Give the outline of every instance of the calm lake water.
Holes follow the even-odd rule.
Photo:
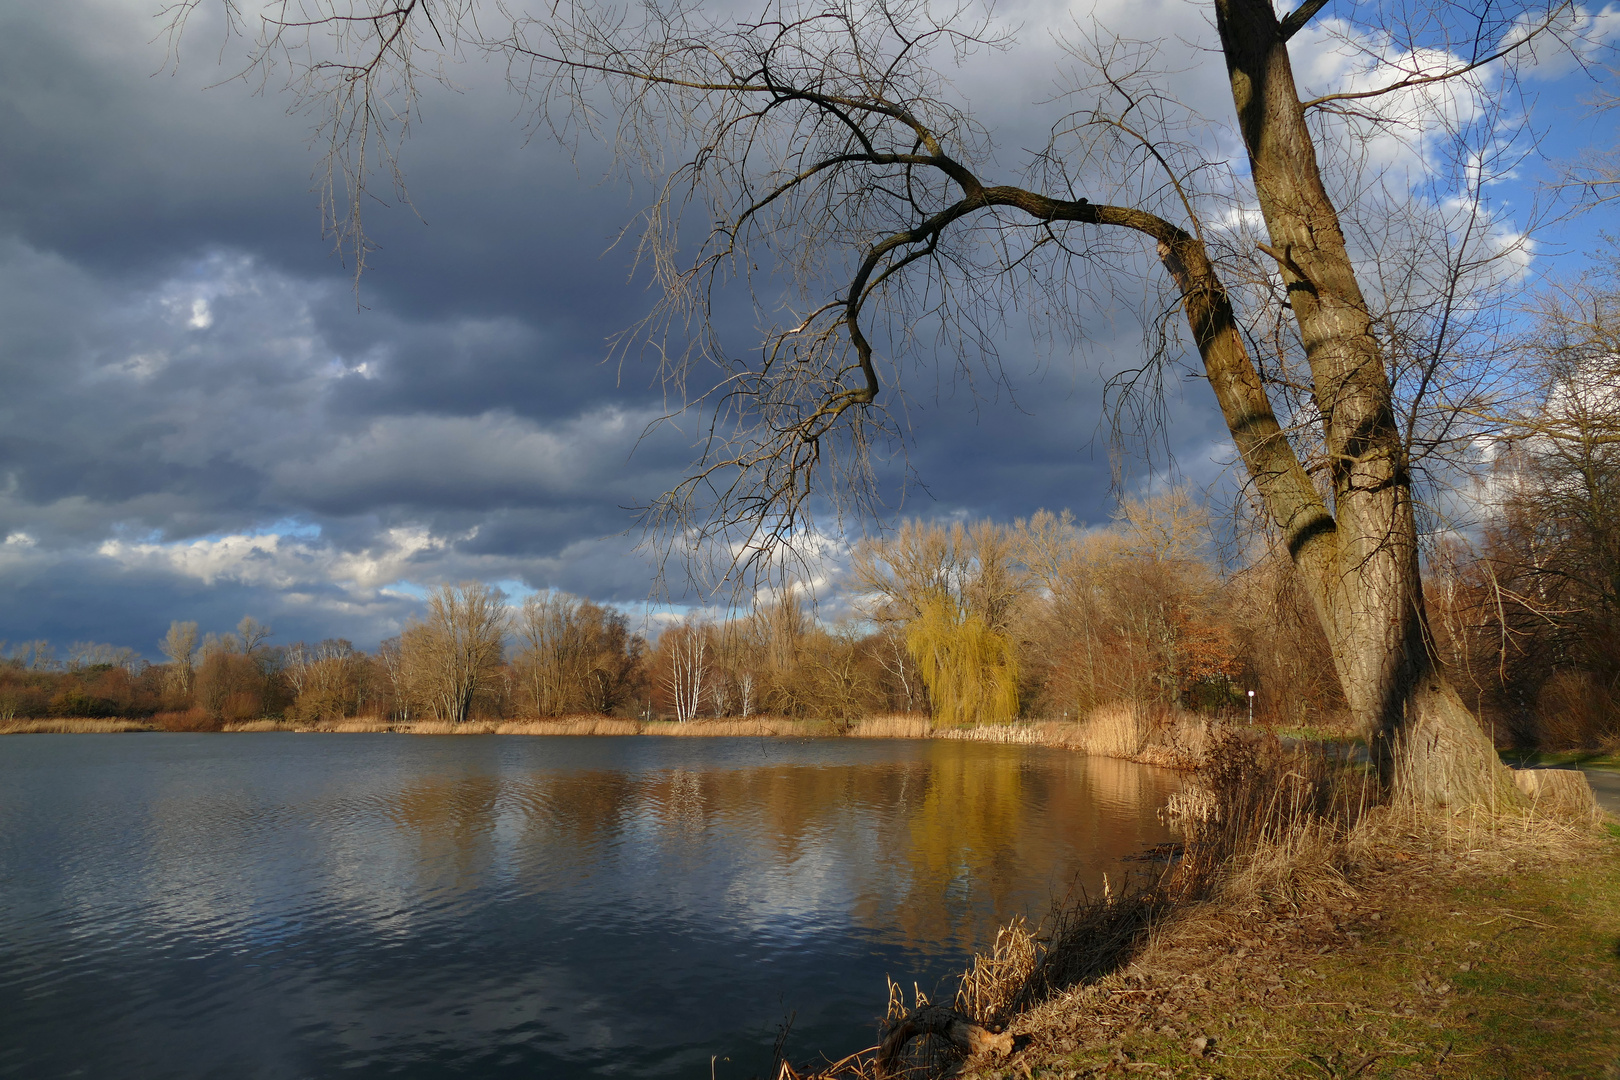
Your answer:
[[[1154,814],[1177,781],[1164,771],[1037,748],[940,741],[261,735],[11,736],[0,741],[0,1077],[441,1078],[709,1077],[745,1078],[766,1071],[777,1024],[794,1012],[789,1056],[840,1055],[871,1043],[888,976],[926,988],[951,975],[1014,914],[1038,916],[1077,879],[1091,889],[1128,854],[1168,838]]]

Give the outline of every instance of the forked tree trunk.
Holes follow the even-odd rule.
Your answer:
[[[1237,113],[1270,243],[1266,253],[1278,263],[1301,336],[1323,425],[1333,504],[1330,510],[1285,439],[1235,324],[1229,300],[1200,241],[1187,235],[1160,244],[1160,257],[1181,286],[1190,323],[1235,441],[1301,575],[1323,625],[1352,715],[1370,737],[1381,773],[1397,797],[1425,805],[1463,803],[1500,805],[1518,797],[1485,732],[1449,684],[1433,647],[1422,596],[1410,466],[1394,412],[1392,385],[1334,208],[1324,186],[1287,54],[1285,31],[1268,0],[1216,0],[1217,19]]]

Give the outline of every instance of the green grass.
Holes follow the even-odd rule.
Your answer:
[[[1501,759],[1514,768],[1563,765],[1576,765],[1581,767],[1620,770],[1620,754],[1603,751],[1522,751],[1510,750],[1501,752]]]

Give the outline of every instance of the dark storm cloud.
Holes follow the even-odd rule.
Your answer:
[[[693,455],[695,422],[639,435],[663,407],[646,366],[601,364],[609,337],[641,317],[653,300],[643,281],[629,282],[630,250],[608,248],[637,207],[622,187],[597,184],[606,163],[595,149],[576,160],[546,140],[527,141],[499,66],[472,62],[455,72],[463,93],[430,86],[403,160],[415,205],[371,206],[366,223],[378,248],[359,290],[320,236],[308,117],[286,116],[284,95],[219,81],[217,10],[202,6],[178,68],[166,68],[155,3],[72,0],[48,4],[0,3],[0,427],[0,638],[106,639],[147,651],[172,617],[223,631],[247,612],[276,624],[281,640],[343,635],[367,647],[396,630],[426,584],[469,579],[552,586],[629,604],[647,596],[652,567],[633,551],[634,508],[667,489]],[[904,514],[1015,517],[1044,506],[1106,519],[1111,475],[1096,372],[1110,365],[1106,346],[1085,360],[1009,345],[1019,408],[998,389],[981,398],[923,370],[911,378],[912,463],[927,486],[896,506]],[[1173,442],[1204,467],[1219,439],[1200,386],[1174,412]],[[750,348],[750,313],[722,328],[737,349]],[[966,83],[989,107],[1010,84]],[[1134,330],[1119,337],[1126,354],[1139,348]]]

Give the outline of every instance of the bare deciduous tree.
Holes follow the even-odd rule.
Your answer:
[[[243,654],[254,655],[273,634],[271,627],[260,622],[250,615],[245,615],[235,629]]]
[[[412,687],[439,720],[460,724],[468,719],[477,693],[495,689],[510,619],[500,590],[478,582],[466,582],[456,586],[444,585],[429,595],[426,617],[409,625],[401,636],[402,657]]]
[[[1532,331],[1523,343],[1521,368],[1529,391],[1517,409],[1500,415],[1495,467],[1481,486],[1487,515],[1478,551],[1453,550],[1434,583],[1454,666],[1465,674],[1482,701],[1519,740],[1556,746],[1589,745],[1620,734],[1620,438],[1620,279],[1613,256],[1608,265],[1542,299]]]
[[[196,622],[173,621],[158,647],[171,663],[167,681],[170,693],[182,699],[190,696],[192,689],[194,660],[198,644]]]
[[[521,649],[516,662],[535,716],[559,716],[570,710],[584,681],[585,645],[579,620],[580,600],[565,593],[551,591],[526,598],[516,618],[516,633]]]
[[[1180,706],[1203,697],[1215,705],[1228,689],[1235,653],[1227,613],[1218,612],[1222,586],[1207,557],[1210,541],[1207,516],[1182,488],[1155,497],[1126,500],[1111,528],[1078,529],[1069,516],[1043,511],[1015,525],[1021,555],[1040,597],[1028,607],[1022,633],[1046,712],[1076,715],[1114,701]]]
[[[665,670],[661,675],[678,722],[688,722],[699,716],[708,691],[709,669],[709,628],[696,620],[688,620],[682,624],[665,631],[659,645],[666,658]]]
[[[294,694],[293,713],[307,720],[334,720],[357,714],[362,706],[366,691],[366,657],[345,639],[325,639],[312,647],[299,642],[289,648],[284,659],[283,674]]]

